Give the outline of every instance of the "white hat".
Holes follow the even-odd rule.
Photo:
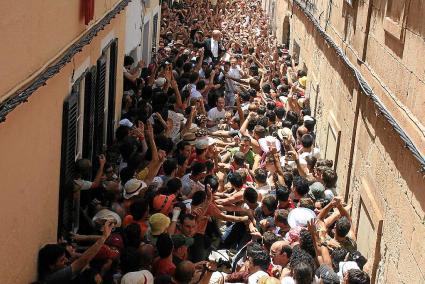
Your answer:
[[[129,199],[134,196],[138,195],[141,190],[142,189],[146,187],[147,187],[146,183],[141,180],[134,178],[126,182],[124,186],[124,192],[123,196],[125,199]]]
[[[279,140],[272,136],[267,136],[264,138],[260,138],[258,141],[263,152],[267,153],[270,151],[269,146],[270,143],[274,143],[276,148],[277,152],[280,152],[281,148],[281,144]]]
[[[337,273],[341,280],[342,279],[343,279],[345,273],[350,270],[352,269],[356,269],[360,270],[359,266],[358,265],[355,261],[348,261],[346,262],[339,262],[339,272]]]
[[[288,223],[291,228],[294,228],[298,226],[305,227],[307,226],[307,222],[315,218],[316,218],[316,214],[310,209],[302,207],[297,207],[299,208],[295,208],[289,212],[288,217]]]
[[[311,116],[307,115],[306,115],[304,117],[303,115],[303,120],[304,122],[309,121],[314,121],[314,120]]]
[[[121,217],[116,213],[115,212],[108,209],[102,209],[96,213],[92,220],[93,222],[97,222],[99,220],[111,220],[116,222],[115,228],[116,227],[121,227]]]
[[[127,119],[123,119],[119,121],[119,125],[122,126],[126,126],[130,128],[132,128],[134,124],[129,120]]]
[[[285,128],[278,129],[277,133],[280,139],[283,140],[285,139],[292,140],[292,133],[291,129],[290,129],[286,127],[283,127]]]
[[[137,284],[141,283],[146,284],[152,284],[154,283],[154,279],[152,273],[147,270],[143,270],[139,271],[126,273],[121,280],[121,284]]]
[[[156,79],[154,83],[154,87],[158,88],[162,88],[165,83],[166,83],[166,79],[162,77],[161,77],[157,79]]]

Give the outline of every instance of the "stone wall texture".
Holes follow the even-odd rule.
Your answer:
[[[308,69],[307,92],[310,96],[312,112],[318,120],[317,131],[318,138],[317,143],[327,158],[334,159],[338,178],[338,191],[352,205],[351,212],[358,236],[359,250],[371,260],[369,269],[374,283],[425,283],[425,173],[420,171],[420,165],[390,124],[377,108],[374,102],[361,91],[355,77],[306,16],[305,11],[290,0],[278,0],[272,5],[266,0],[263,8],[274,7],[274,11],[268,10],[269,15],[275,15],[271,22],[275,24],[273,31],[280,42],[285,43],[289,34],[291,51],[299,44],[299,66]],[[334,42],[341,48],[350,61],[361,73],[381,101],[423,155],[425,151],[425,17],[425,2],[418,0],[352,0],[317,0],[301,1],[304,5],[307,1],[307,8]]]

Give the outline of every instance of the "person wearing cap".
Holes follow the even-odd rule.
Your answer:
[[[121,280],[121,284],[133,284],[138,283],[149,284],[153,284],[154,282],[154,278],[151,272],[147,270],[139,270],[141,271],[130,272],[126,273],[122,278]]]
[[[181,234],[176,234],[171,236],[173,243],[174,247],[173,254],[173,263],[177,265],[178,264],[182,261],[188,259],[188,248],[193,245],[194,241],[194,239],[190,237],[186,237],[185,235]]]
[[[147,238],[148,242],[154,245],[156,245],[156,243],[158,236],[167,231],[171,223],[170,218],[161,213],[156,213],[152,215],[151,215],[149,219],[149,228],[147,234]]]
[[[142,190],[147,188],[147,187],[146,183],[141,180],[134,178],[126,182],[124,186],[124,190],[123,195],[124,199],[128,199],[127,200],[135,196],[139,195]]]

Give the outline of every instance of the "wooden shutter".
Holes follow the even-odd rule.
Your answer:
[[[70,96],[65,101],[63,107],[62,143],[61,156],[61,175],[60,180],[59,203],[58,238],[72,229],[73,207],[73,197],[72,193],[73,189],[73,181],[75,174],[75,158],[77,134],[78,101],[79,97],[77,90],[73,90]]]
[[[116,40],[111,43],[110,49],[110,56],[109,79],[109,83],[108,106],[108,112],[107,135],[107,146],[111,146],[114,140],[114,136],[115,128],[114,130],[115,122],[115,105],[116,87],[117,65],[118,42]]]
[[[95,96],[96,92],[96,67],[93,67],[85,76],[85,81],[84,113],[83,136],[83,158],[92,160],[93,150],[94,125]]]
[[[106,57],[102,56],[97,62],[96,90],[95,99],[94,122],[94,140],[93,163],[94,166],[98,161],[97,156],[103,152],[104,142],[104,128],[105,112],[104,114],[105,100],[106,64]]]

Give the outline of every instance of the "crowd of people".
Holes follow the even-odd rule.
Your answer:
[[[96,176],[90,180],[91,161],[83,159],[76,161],[73,192],[79,193],[80,214],[78,224],[68,241],[46,245],[39,250],[38,269],[38,283],[178,283],[295,283],[299,284],[326,283],[370,284],[368,261],[357,249],[349,208],[340,196],[332,160],[324,159],[320,149],[316,147],[315,119],[311,114],[306,89],[308,74],[298,66],[295,54],[290,55],[287,46],[278,44],[270,30],[268,18],[261,8],[261,1],[219,1],[182,0],[170,6],[163,2],[159,47],[152,64],[146,65],[126,55],[124,62],[124,91],[121,120],[115,134],[115,142],[99,160]]]

